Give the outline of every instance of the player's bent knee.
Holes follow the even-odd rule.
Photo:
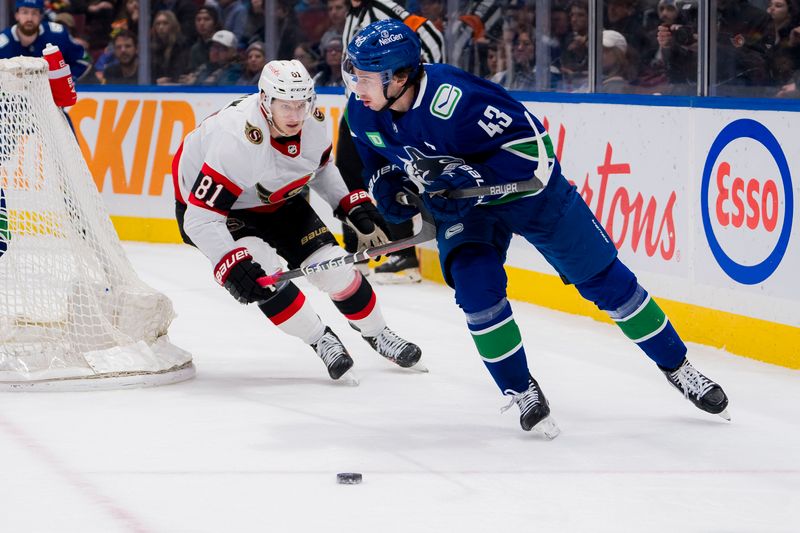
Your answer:
[[[469,243],[461,246],[451,252],[448,264],[449,273],[454,283],[457,304],[467,313],[478,312],[490,308],[506,297],[506,291],[507,279],[501,256],[494,247],[486,244]]]
[[[600,310],[612,311],[617,309],[631,299],[636,291],[638,284],[637,279],[633,272],[624,265],[617,257],[609,266],[594,276],[583,282],[576,284],[576,288],[583,297],[595,303]]]
[[[339,293],[345,290],[353,283],[356,276],[353,264],[343,265],[343,266],[306,275],[307,279],[316,287],[322,291],[331,294]],[[335,259],[344,255],[343,251],[340,247],[332,245],[325,245],[314,252],[300,264],[303,267],[326,260]]]

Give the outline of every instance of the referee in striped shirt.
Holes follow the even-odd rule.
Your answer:
[[[343,33],[343,41],[345,48],[358,31],[372,22],[389,18],[400,20],[417,32],[421,41],[421,53],[423,61],[429,63],[445,62],[445,45],[443,36],[430,20],[410,13],[402,6],[391,0],[350,0],[351,6],[345,22]],[[363,167],[353,142],[344,116],[340,123],[335,162],[350,190],[365,189],[365,184],[362,175]],[[405,281],[419,281],[419,266],[414,247],[396,253],[387,263],[377,268],[376,273],[380,275],[387,274],[386,280]],[[413,221],[408,221],[397,225],[388,224],[389,236],[393,241],[413,234]],[[357,247],[357,237],[345,223],[343,227],[345,247],[349,252],[355,252]]]

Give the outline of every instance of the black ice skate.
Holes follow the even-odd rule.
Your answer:
[[[382,284],[416,283],[421,281],[421,276],[419,268],[419,263],[415,253],[412,249],[411,253],[401,253],[388,256],[387,261],[374,269],[375,275],[373,278],[377,283]]]
[[[421,349],[416,345],[404,339],[387,327],[385,327],[378,335],[373,337],[361,336],[373,349],[385,358],[403,368],[410,368],[422,372],[428,372],[427,368],[419,362],[421,357]],[[355,325],[350,325],[356,329]]]
[[[337,380],[350,370],[354,363],[348,352],[338,337],[327,325],[321,338],[315,343],[311,345],[326,365],[329,374],[332,379]]]
[[[729,421],[730,417],[727,411],[728,399],[722,388],[694,368],[688,360],[684,359],[680,367],[673,371],[660,368],[670,383],[697,407],[702,410],[712,414],[716,414]]]
[[[501,412],[508,410],[512,405],[517,404],[520,409],[520,424],[523,430],[528,431],[533,430],[540,433],[550,441],[559,435],[560,430],[555,421],[550,414],[549,404],[538,384],[535,379],[529,376],[529,385],[528,389],[520,393],[510,390],[503,391],[505,395],[511,396],[511,400],[509,404],[502,408]]]

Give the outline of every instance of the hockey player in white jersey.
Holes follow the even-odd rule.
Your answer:
[[[267,276],[281,269],[280,255],[292,269],[343,255],[328,229],[300,192],[309,184],[357,233],[361,248],[381,244],[388,239],[375,222],[380,219],[366,191],[348,191],[337,168],[329,160],[332,149],[325,116],[316,108],[313,81],[300,61],[272,61],[264,67],[259,82],[259,92],[236,100],[204,121],[185,138],[173,161],[177,219],[184,242],[196,246],[212,262],[215,279],[241,303],[256,303],[265,316],[280,329],[310,345],[326,365],[331,379],[338,379],[352,367],[353,360],[334,332],[322,322],[298,287],[289,280],[265,286]],[[312,284],[329,295],[337,308],[379,354],[402,367],[412,367],[420,360],[421,348],[403,339],[387,327],[371,286],[358,270],[350,265],[306,276]],[[244,237],[258,237],[269,245],[271,254],[259,264],[238,240]]]

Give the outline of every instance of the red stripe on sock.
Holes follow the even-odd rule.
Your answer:
[[[305,297],[303,293],[299,292],[296,298],[289,306],[279,313],[273,316],[269,317],[270,321],[277,325],[281,324],[289,319],[297,313],[301,309],[305,302]]]
[[[366,318],[373,310],[376,304],[376,296],[373,290],[370,299],[366,306],[360,311],[356,313],[344,316],[350,320],[360,320]]]

